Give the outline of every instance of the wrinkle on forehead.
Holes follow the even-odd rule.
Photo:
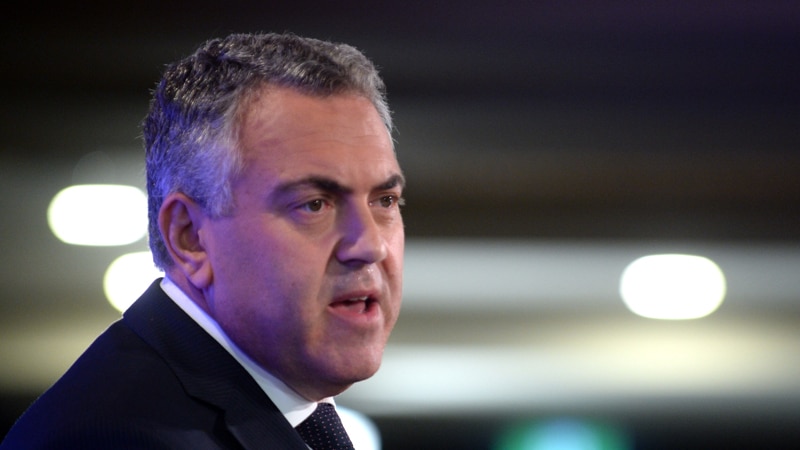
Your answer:
[[[372,138],[376,136],[376,129],[386,140],[394,152],[394,142],[391,133],[381,119],[377,110],[368,98],[358,94],[349,92],[324,96],[309,95],[290,88],[267,86],[251,96],[241,107],[238,119],[239,126],[237,135],[244,151],[256,145],[270,145],[274,143],[270,136],[274,135],[276,130],[291,126],[292,136],[287,139],[299,139],[305,137],[312,137],[326,132],[318,127],[308,127],[307,115],[311,110],[319,113],[329,121],[332,127],[345,127],[352,128],[354,137]],[[361,121],[341,120],[351,115],[356,106],[366,106],[375,113],[367,116]],[[259,140],[253,143],[253,136],[258,136]],[[287,103],[292,101],[292,107]],[[304,107],[298,108],[298,104]],[[288,137],[284,134],[284,140]]]

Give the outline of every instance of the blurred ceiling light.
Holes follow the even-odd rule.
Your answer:
[[[147,230],[147,197],[138,187],[123,185],[86,184],[67,187],[54,196],[48,208],[47,215],[49,226],[56,237],[67,244],[94,246],[113,246],[130,244],[143,238]]]
[[[149,286],[157,278],[163,276],[163,272],[154,266],[151,252],[136,252],[122,255],[112,262],[106,271],[103,282],[103,286],[106,297],[113,307],[121,312],[125,311]]]
[[[719,307],[725,297],[726,283],[724,274],[714,262],[704,257],[691,255],[672,254],[646,256],[633,261],[623,272],[620,283],[620,293],[624,302],[631,311],[641,316],[649,318],[678,320],[699,318],[709,315]]]
[[[337,406],[337,411],[341,419],[343,425],[355,448],[359,450],[381,450],[381,439],[379,429],[370,418],[363,414],[352,409]]]
[[[628,450],[632,448],[629,437],[621,430],[609,425],[565,418],[566,419],[554,419],[526,424],[522,423],[505,431],[500,437],[499,442],[494,446],[494,450]]]

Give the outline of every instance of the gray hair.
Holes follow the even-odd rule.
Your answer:
[[[146,160],[150,246],[156,266],[166,269],[173,265],[158,227],[158,214],[164,199],[171,193],[181,192],[193,199],[209,214],[216,217],[227,215],[233,207],[231,181],[243,168],[243,160],[236,136],[237,123],[249,99],[264,87],[273,86],[291,88],[308,95],[319,96],[348,93],[364,96],[372,102],[388,131],[392,132],[392,121],[386,98],[384,85],[374,66],[361,52],[350,46],[301,37],[291,34],[234,34],[225,38],[211,40],[202,45],[193,55],[168,66],[154,93],[149,112],[143,123]]]

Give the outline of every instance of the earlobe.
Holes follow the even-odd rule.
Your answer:
[[[183,193],[174,193],[167,196],[163,202],[160,210],[158,219],[160,231],[167,249],[172,257],[176,269],[196,288],[202,290],[211,285],[213,272],[203,240],[201,239],[203,222],[207,217],[202,207]]]

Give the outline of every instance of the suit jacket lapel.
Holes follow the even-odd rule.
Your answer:
[[[308,449],[300,437],[253,379],[230,354],[179,308],[161,289],[158,279],[124,315],[124,321],[166,360],[182,383],[189,395],[220,408],[230,431],[237,437],[245,448],[264,448],[266,443],[274,443],[279,448]]]

